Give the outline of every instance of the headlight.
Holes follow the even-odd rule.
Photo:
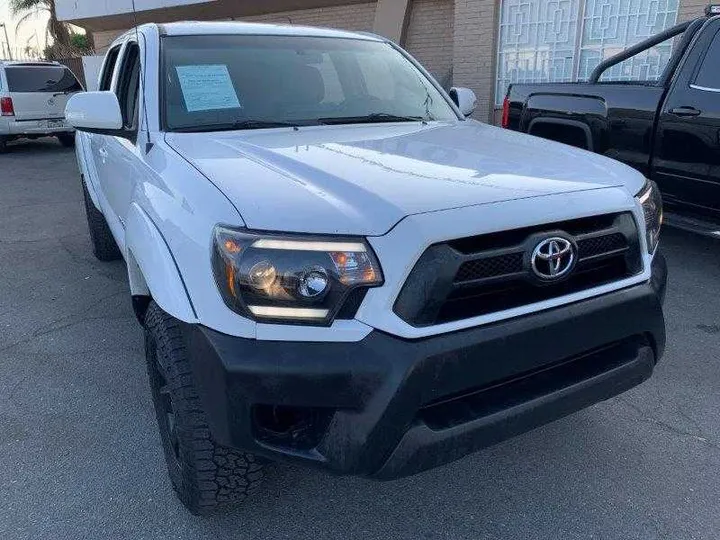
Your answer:
[[[636,196],[643,208],[646,227],[646,235],[648,250],[650,254],[654,253],[659,241],[660,232],[663,219],[663,207],[661,195],[656,183],[648,180],[643,188]]]
[[[213,269],[217,285],[226,304],[235,312],[257,320],[286,323],[330,324],[353,290],[383,285],[382,271],[374,254],[365,240],[356,238],[334,238],[254,233],[217,226],[214,231],[213,246]]]

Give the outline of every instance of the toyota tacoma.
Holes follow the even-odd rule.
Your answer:
[[[381,479],[393,479],[436,467],[630,389],[650,377],[664,350],[665,261],[657,249],[663,209],[657,188],[638,171],[606,157],[473,121],[474,92],[458,87],[447,92],[406,52],[382,37],[326,29],[234,23],[145,24],[119,37],[109,48],[99,79],[99,91],[74,95],[67,104],[66,117],[79,132],[76,146],[92,246],[99,260],[124,259],[135,313],[144,328],[148,374],[171,483],[188,510],[204,514],[218,505],[243,499],[257,487],[263,464],[274,461]]]

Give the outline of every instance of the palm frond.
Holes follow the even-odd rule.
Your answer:
[[[23,12],[33,10],[49,10],[54,0],[10,0],[9,5],[12,13],[16,15]]]
[[[37,8],[26,13],[17,20],[15,28],[16,34],[19,28],[24,24],[28,22],[32,18],[36,18],[37,16],[42,10],[41,8]]]
[[[71,42],[71,33],[69,25],[63,22],[58,20],[55,7],[55,0],[10,0],[9,5],[11,10],[14,15],[21,15],[16,24],[16,30],[32,18],[36,17],[40,12],[45,12],[49,15],[46,30],[46,42],[53,41],[53,46],[58,50],[69,51],[73,50],[73,46]]]

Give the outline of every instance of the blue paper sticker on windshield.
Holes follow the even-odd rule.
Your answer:
[[[176,67],[187,111],[192,112],[223,109],[242,108],[226,65],[187,65]]]

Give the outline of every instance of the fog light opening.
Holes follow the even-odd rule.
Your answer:
[[[254,405],[253,410],[253,425],[256,439],[269,445],[294,449],[307,450],[316,447],[319,443],[326,431],[333,413],[332,409],[305,407],[294,407],[271,405]]]

